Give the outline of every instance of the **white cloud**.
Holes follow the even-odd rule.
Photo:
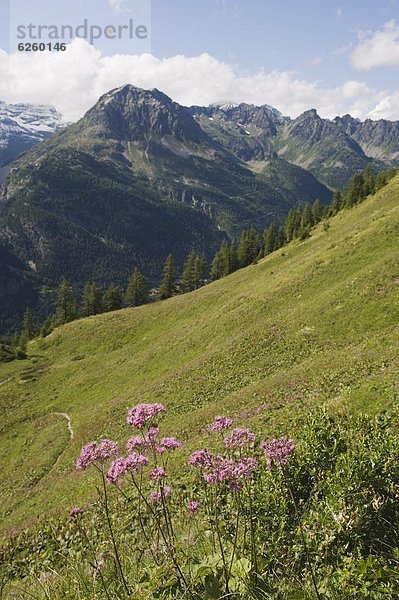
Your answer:
[[[343,10],[341,6],[336,9],[336,16],[339,18],[341,18],[343,14]]]
[[[351,57],[352,64],[358,69],[363,70],[367,70],[374,67],[395,66],[399,66],[399,28],[393,19],[385,24],[382,30],[366,33],[360,33],[360,42],[354,50]]]
[[[206,54],[194,57],[179,55],[161,60],[150,54],[102,56],[100,52],[81,38],[72,42],[64,53],[17,53],[10,55],[0,50],[0,99],[10,102],[26,102],[52,104],[69,120],[77,119],[98,100],[100,96],[113,88],[129,83],[148,89],[156,87],[183,105],[197,104],[206,105],[227,98],[236,102],[273,105],[283,113],[294,117],[310,108],[316,108],[321,116],[331,118],[338,114],[349,112],[356,117],[363,118],[374,110],[384,111],[384,95],[370,88],[364,82],[348,81],[335,88],[322,86],[320,82],[306,81],[298,78],[294,73],[276,70],[268,72],[262,70],[254,74],[242,76],[237,74],[232,66]],[[387,116],[392,112],[391,105],[386,104]]]
[[[333,54],[337,56],[341,56],[345,54],[353,47],[353,43],[349,43],[349,44],[339,47],[334,50],[333,49]]]
[[[384,97],[374,109],[370,111],[367,117],[374,120],[380,119],[382,118],[392,120],[399,120],[399,91],[391,95]]]
[[[322,58],[320,56],[316,56],[310,61],[312,66],[318,66],[322,64]]]

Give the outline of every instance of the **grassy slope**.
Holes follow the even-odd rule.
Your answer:
[[[0,366],[0,408],[2,416],[0,435],[1,472],[5,471],[0,498],[0,520],[4,529],[23,523],[46,511],[66,510],[90,497],[86,478],[73,472],[74,461],[83,443],[103,435],[125,440],[130,431],[123,424],[127,407],[141,401],[162,401],[168,406],[167,431],[177,433],[193,447],[203,434],[204,424],[215,414],[222,412],[233,414],[263,433],[295,433],[295,428],[312,405],[327,401],[334,409],[375,411],[389,406],[397,393],[399,336],[399,176],[383,190],[359,206],[332,219],[328,232],[320,225],[309,239],[278,251],[263,261],[191,294],[160,303],[77,321],[54,332],[48,339],[30,344],[30,361]],[[66,418],[59,413],[70,414],[74,436],[71,440]]]

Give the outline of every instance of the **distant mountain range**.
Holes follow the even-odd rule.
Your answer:
[[[12,148],[23,150],[28,142],[33,145],[45,137],[49,137],[8,166],[0,202],[0,314],[7,330],[26,305],[39,297],[44,308],[48,294],[64,275],[80,288],[92,278],[104,285],[123,282],[136,264],[155,282],[167,255],[172,252],[180,265],[192,248],[211,257],[223,238],[238,236],[243,229],[254,226],[261,230],[272,221],[282,222],[290,208],[318,199],[329,202],[332,188],[344,186],[353,173],[372,163],[378,169],[399,163],[399,124],[385,121],[362,123],[347,116],[330,121],[321,119],[313,109],[294,120],[285,117],[272,107],[228,104],[206,107],[182,107],[158,90],[146,91],[127,85],[103,95],[81,120],[52,135],[63,123],[54,109],[30,107],[25,112],[13,107],[20,131],[10,126],[0,131],[0,140],[10,155]]]
[[[343,117],[336,117],[333,121],[321,118],[313,108],[294,119],[286,117],[270,106],[236,105],[228,103],[209,107],[193,107],[189,109],[203,129],[237,156],[248,163],[256,170],[262,169],[264,161],[276,155],[311,172],[318,180],[331,188],[343,188],[356,171],[363,170],[371,163],[378,169],[399,165],[399,122],[392,122],[384,120],[362,122],[347,115]]]
[[[65,125],[60,114],[54,108],[40,105],[20,104],[10,104],[0,101],[0,167],[14,159],[23,152],[31,148],[38,143],[50,136]]]

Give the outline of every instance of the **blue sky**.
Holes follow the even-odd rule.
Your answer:
[[[182,103],[204,103],[226,100],[273,104],[285,113],[295,116],[306,108],[315,107],[325,117],[350,111],[359,118],[373,117],[399,118],[399,0],[73,0],[0,0],[0,46],[6,53],[0,54],[0,70],[8,60],[8,80],[0,82],[0,97],[10,101],[49,101],[70,118],[77,118],[102,92],[127,82],[146,87],[158,87]],[[16,52],[15,25],[29,22],[79,25],[85,19],[100,26],[122,24],[133,18],[134,24],[147,24],[150,35],[147,40],[97,40],[94,48],[81,40],[75,41],[62,56],[44,54],[32,56]],[[63,76],[59,83],[57,77],[62,63]],[[11,28],[7,9],[11,2]],[[68,100],[61,92],[73,94]],[[11,30],[11,48],[7,38]]]
[[[193,55],[207,52],[222,60],[236,64],[240,72],[247,73],[265,69],[293,70],[303,77],[320,79],[334,85],[356,75],[347,57],[347,53],[339,55],[335,51],[355,45],[359,32],[376,30],[392,19],[399,18],[399,2],[391,0],[347,0],[339,2],[328,0],[176,0],[169,2],[154,0],[152,4],[153,25],[152,30],[152,49],[157,56],[172,56],[179,53]],[[374,70],[367,73],[366,81],[392,88],[398,83],[398,69],[385,69],[384,72]]]

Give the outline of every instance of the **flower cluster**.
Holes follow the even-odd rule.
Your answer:
[[[107,482],[112,484],[117,482],[116,481],[124,475],[129,472],[140,472],[144,466],[148,465],[149,461],[147,457],[137,452],[134,452],[125,458],[121,457],[116,458],[112,463],[106,475]]]
[[[228,435],[224,439],[225,446],[229,449],[242,448],[247,447],[256,441],[256,435],[247,429],[240,428],[236,428]]]
[[[98,462],[102,463],[111,457],[115,456],[119,453],[118,444],[109,439],[105,439],[100,442],[93,441],[82,448],[79,458],[77,460],[76,465],[77,469],[85,469],[94,463]]]
[[[128,452],[134,450],[153,449],[159,454],[163,454],[168,451],[174,451],[181,447],[181,442],[174,437],[163,437],[158,442],[157,438],[159,435],[159,429],[156,427],[151,427],[145,435],[134,436],[128,440],[126,447]]]
[[[295,445],[292,439],[283,436],[278,440],[274,439],[274,438],[267,442],[262,443],[261,447],[265,457],[268,469],[272,470],[275,465],[281,466],[281,467],[285,465],[290,457],[295,451]]]
[[[152,480],[160,480],[166,478],[167,476],[166,472],[163,467],[156,467],[156,468],[149,472],[149,478]]]
[[[147,423],[156,417],[160,413],[166,412],[165,406],[159,403],[152,404],[148,404],[142,403],[130,409],[128,412],[127,423],[139,429],[143,429]]]
[[[164,498],[171,494],[172,490],[173,489],[169,486],[165,486],[160,489],[161,490],[151,492],[150,495],[150,500],[155,503],[160,503],[163,497]]]
[[[137,435],[139,436],[134,436],[127,441],[126,446],[127,452],[131,453],[129,452],[136,450],[141,450],[149,448],[151,445],[150,441],[147,436],[143,436]]]
[[[216,416],[213,423],[210,426],[210,431],[215,432],[220,432],[225,430],[232,426],[233,422],[233,419],[225,416]]]
[[[81,508],[74,508],[72,509],[71,509],[70,513],[69,513],[71,517],[76,517],[84,513],[84,510]]]
[[[198,450],[193,452],[190,457],[188,461],[190,466],[199,468],[203,469],[211,466],[212,464],[212,454],[205,449],[203,450]]]
[[[162,454],[167,451],[172,451],[176,450],[181,447],[181,442],[174,437],[165,437],[161,439],[159,443],[156,447],[156,451],[160,454]]]
[[[200,506],[199,502],[195,501],[189,501],[186,506],[190,513],[193,514],[197,512],[200,507]]]
[[[241,457],[236,463],[234,471],[235,477],[238,478],[248,479],[252,477],[253,474],[257,467],[257,462],[255,458],[249,457]]]
[[[214,456],[206,450],[198,450],[192,454],[189,460],[189,464],[194,467],[201,469],[203,479],[210,485],[216,485],[221,482],[229,485],[230,489],[238,491],[242,488],[243,480],[251,478],[257,466],[256,459],[249,457],[242,457],[238,460],[229,459],[222,456]]]

